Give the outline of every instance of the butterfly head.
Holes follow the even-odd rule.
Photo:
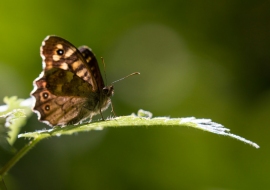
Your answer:
[[[112,96],[114,94],[114,90],[113,85],[109,85],[111,86],[107,86],[102,89],[103,94],[108,97]]]

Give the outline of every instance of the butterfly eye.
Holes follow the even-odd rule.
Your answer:
[[[108,87],[104,87],[102,90],[104,94],[108,96],[112,96],[113,94],[113,89],[114,91],[113,86],[106,86]]]
[[[64,50],[60,49],[58,49],[57,52],[58,55],[63,55],[64,54]]]
[[[106,94],[107,94],[109,90],[107,90],[109,89],[105,87],[104,89],[103,87],[103,93]]]

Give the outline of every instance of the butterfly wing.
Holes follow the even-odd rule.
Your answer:
[[[100,92],[105,86],[105,85],[101,74],[97,60],[94,54],[90,48],[86,46],[82,46],[77,49],[81,52],[82,56],[83,54],[84,60],[85,60],[93,75],[97,84],[97,86]]]
[[[35,104],[33,109],[38,115],[40,120],[52,126],[59,125],[75,124],[86,118],[90,118],[95,114],[99,113],[100,109],[100,89],[103,85],[97,85],[96,76],[101,76],[99,70],[90,69],[98,63],[90,50],[91,56],[87,50],[87,52],[91,57],[93,61],[85,59],[79,50],[74,47],[71,43],[57,36],[49,36],[42,42],[41,51],[41,56],[43,60],[43,68],[44,70],[34,82],[34,89],[31,94],[35,99]],[[102,77],[101,80],[103,82]]]
[[[87,82],[92,85],[93,91],[97,91],[98,89],[97,83],[95,80],[95,78],[91,69],[78,49],[73,45],[69,42],[62,38],[55,36],[47,36],[43,42],[40,51],[41,56],[43,60],[43,68],[45,72],[53,68],[59,68],[61,69],[70,71]]]
[[[109,97],[112,96],[114,90],[112,85],[105,87],[104,83],[99,67],[97,60],[94,54],[90,48],[86,46],[82,46],[78,48],[81,53],[86,61],[87,64],[89,68],[90,68],[93,75],[97,84],[100,93],[99,94],[99,101],[98,99],[99,105],[99,111],[103,119],[102,113],[101,112],[107,109],[109,104],[111,103]]]
[[[79,122],[83,119],[89,117],[94,114],[93,110],[95,110],[96,100],[96,93],[91,92],[91,88],[89,87],[89,83],[82,80],[69,71],[64,70],[56,68],[49,75],[38,78],[35,82],[35,88],[31,94],[35,99],[35,104],[33,109],[38,115],[39,120],[51,126],[61,125],[61,126],[69,124],[75,124]]]

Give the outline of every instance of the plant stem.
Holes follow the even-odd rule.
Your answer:
[[[23,156],[41,140],[45,137],[44,136],[40,136],[40,137],[35,138],[27,144],[20,150],[18,151],[16,155],[3,166],[0,170],[0,179],[3,178],[3,177]]]

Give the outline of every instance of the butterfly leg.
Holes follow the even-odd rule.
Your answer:
[[[115,113],[114,108],[112,102],[111,103],[111,108],[112,110],[111,111],[114,115],[114,117],[117,117]]]
[[[101,116],[103,121],[105,121],[105,120],[102,113],[101,108],[99,109],[100,113]]]

